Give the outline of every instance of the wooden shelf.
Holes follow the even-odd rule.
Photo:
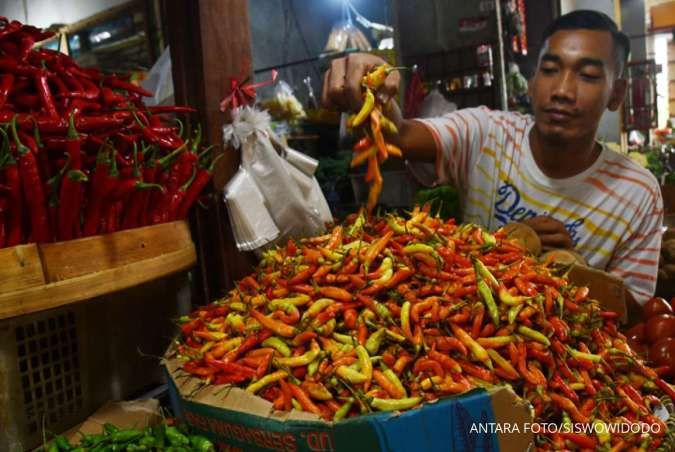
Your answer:
[[[196,263],[196,252],[187,223],[179,221],[69,241],[40,245],[32,244],[0,249],[0,313],[0,320],[37,312],[89,299],[128,288],[190,268]]]

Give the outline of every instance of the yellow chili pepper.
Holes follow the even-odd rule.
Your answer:
[[[313,339],[310,346],[310,350],[299,356],[293,357],[273,358],[273,364],[278,367],[298,367],[302,366],[307,365],[316,359],[321,351],[319,344]]]
[[[372,378],[373,368],[371,359],[366,348],[361,345],[356,347],[356,352],[360,368],[361,373],[366,376],[367,381],[371,381]]]
[[[520,305],[529,299],[529,297],[521,296],[517,296],[511,295],[507,289],[501,284],[498,293],[499,300],[504,304],[511,306],[515,306]]]
[[[362,81],[362,85],[371,90],[375,91],[381,87],[384,83],[387,77],[394,69],[393,67],[385,63],[377,67],[369,72],[363,76]]]
[[[411,254],[422,253],[435,255],[436,253],[435,249],[431,246],[426,244],[418,243],[417,244],[407,245],[403,249],[404,254]]]
[[[286,357],[290,357],[292,353],[290,349],[287,344],[277,337],[270,337],[262,342],[263,347],[271,347],[278,351],[282,356]]]
[[[410,398],[394,399],[389,399],[373,398],[370,405],[377,410],[382,411],[391,411],[406,410],[414,407],[422,401],[422,397],[408,397]]]
[[[391,369],[385,367],[383,371],[384,376],[392,383],[401,394],[403,394],[403,398],[407,398],[407,391],[398,377]]]
[[[369,380],[367,376],[360,372],[347,366],[342,365],[337,368],[335,372],[338,376],[346,380],[351,383],[356,384],[360,384],[365,382]]]
[[[301,320],[305,321],[314,317],[326,308],[331,305],[335,303],[335,300],[327,298],[320,298],[313,303],[303,314]]]
[[[375,97],[371,89],[367,88],[365,94],[364,102],[359,112],[355,115],[351,121],[351,127],[358,127],[368,118],[370,114],[373,110],[375,105]]]
[[[366,349],[370,355],[375,355],[378,351],[385,336],[386,332],[386,328],[379,328],[376,332],[372,333],[368,338],[365,345]]]
[[[282,370],[278,370],[261,378],[261,379],[251,384],[246,388],[246,392],[255,393],[266,386],[270,384],[278,381],[288,376],[287,372]]]
[[[460,327],[454,324],[455,323],[450,323],[453,333],[466,347],[470,349],[473,355],[477,360],[482,362],[488,366],[488,368],[492,369],[492,364],[489,356],[486,350],[477,342],[465,331]]]
[[[550,340],[546,336],[539,332],[527,327],[521,324],[517,329],[518,333],[529,338],[548,346],[550,346]]]
[[[269,304],[273,306],[277,303],[281,304],[286,303],[291,304],[295,306],[302,306],[312,301],[310,296],[302,294],[297,296],[286,298],[281,298],[275,299],[270,301]]]

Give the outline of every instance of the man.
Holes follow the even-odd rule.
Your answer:
[[[635,299],[642,304],[654,293],[660,247],[663,204],[658,183],[650,173],[623,155],[613,152],[596,141],[597,128],[605,108],[614,111],[621,106],[626,87],[623,71],[629,52],[629,40],[606,15],[592,11],[575,11],[559,18],[547,28],[536,72],[528,85],[535,116],[478,108],[461,110],[433,119],[403,120],[397,105],[391,99],[399,84],[399,76],[392,72],[378,95],[385,104],[385,112],[398,126],[400,133],[396,139],[408,158],[436,162],[438,182],[455,184],[462,195],[464,221],[477,223],[493,230],[509,222],[520,221],[529,224],[538,233],[545,248],[573,248],[585,257],[589,264],[623,278]],[[361,76],[383,61],[371,55],[356,54],[334,61],[325,76],[322,98],[326,106],[354,111],[361,103]]]

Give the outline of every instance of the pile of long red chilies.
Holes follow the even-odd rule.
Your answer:
[[[51,35],[36,28],[0,17],[0,248],[28,242],[42,243],[88,236],[183,218],[211,177],[212,161],[208,152],[202,149],[199,132],[185,140],[182,125],[173,115],[195,111],[188,107],[173,106],[147,107],[142,100],[149,92],[115,75],[105,75],[96,69],[80,68],[69,55],[33,46]]]
[[[575,428],[536,436],[538,449],[601,449],[617,451],[642,446],[646,450],[672,450],[675,431],[651,413],[656,406],[675,399],[675,391],[627,346],[625,338],[617,329],[617,314],[602,310],[598,302],[588,298],[589,290],[569,283],[560,267],[536,261],[502,231],[490,234],[475,225],[459,225],[430,216],[424,209],[416,208],[408,219],[392,216],[367,220],[363,214],[352,215],[344,225],[335,226],[330,234],[301,240],[267,252],[255,273],[242,279],[227,296],[181,319],[181,334],[175,349],[184,371],[211,384],[234,384],[268,399],[278,410],[300,409],[334,421],[376,410],[407,410],[441,397],[506,383],[532,404],[537,422],[594,424],[598,434],[579,433]],[[609,434],[604,427],[614,423],[647,423],[655,434]]]

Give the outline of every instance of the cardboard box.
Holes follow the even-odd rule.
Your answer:
[[[534,439],[528,425],[533,421],[530,404],[516,396],[511,387],[496,387],[488,391],[478,389],[459,396],[446,398],[403,413],[375,413],[348,419],[334,424],[322,420],[310,413],[296,411],[286,412],[275,411],[267,400],[234,387],[208,386],[180,371],[178,360],[165,360],[165,368],[168,374],[170,396],[175,414],[197,431],[215,441],[229,451],[351,451],[450,451],[526,451]]]
[[[110,423],[121,429],[132,428],[142,429],[148,426],[153,426],[159,424],[162,419],[159,408],[159,401],[155,399],[146,399],[148,400],[109,402],[100,408],[85,421],[62,434],[72,443],[78,443],[81,437],[80,433],[85,434],[100,434],[103,430],[104,424]]]
[[[627,306],[626,294],[627,292],[623,280],[618,277],[597,269],[577,264],[571,268],[569,275],[569,280],[578,286],[588,286],[590,291],[590,297],[599,301],[605,309],[613,311],[618,313],[620,321],[625,324],[628,320],[629,314]]]

